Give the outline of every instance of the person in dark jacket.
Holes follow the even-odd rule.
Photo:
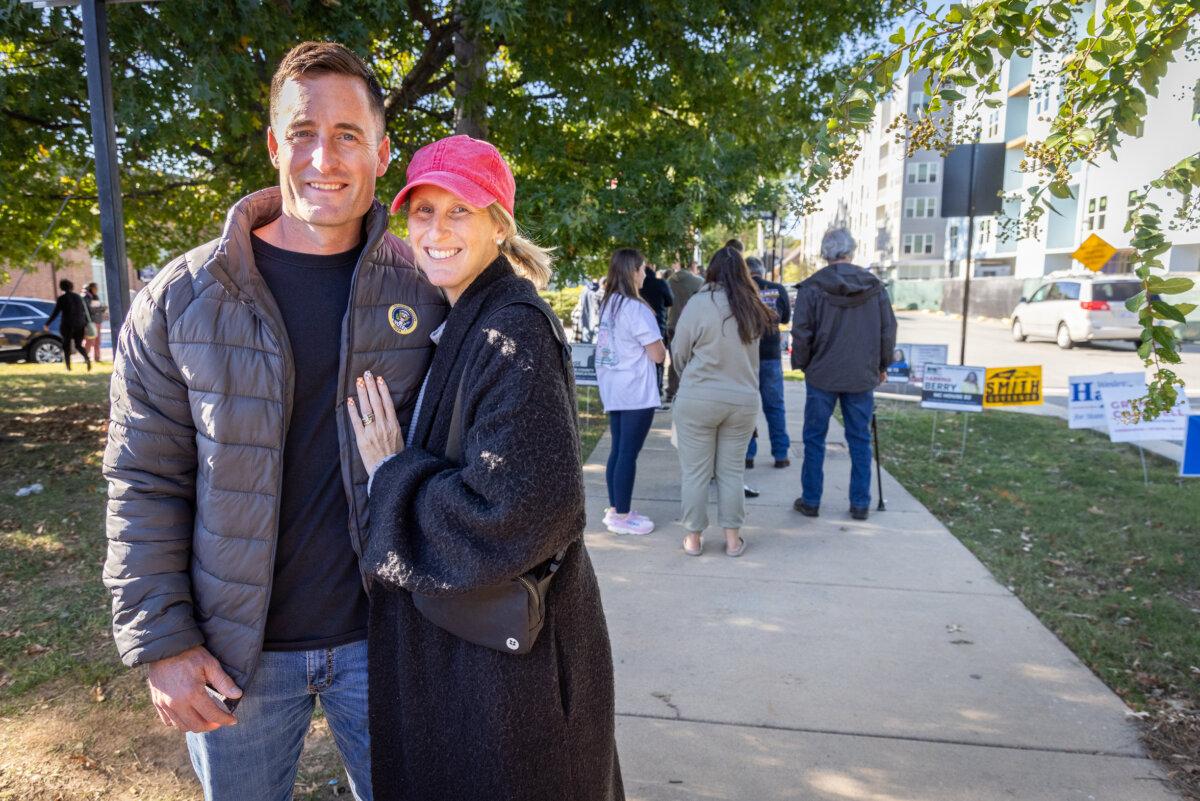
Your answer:
[[[785,288],[780,284],[766,280],[764,263],[756,257],[747,257],[746,262],[762,301],[772,313],[773,321],[760,340],[759,387],[763,413],[767,421],[772,454],[775,468],[787,468],[791,463],[789,458],[790,440],[787,431],[782,364],[780,325],[788,325],[791,321],[790,302]],[[750,441],[746,455],[746,468],[752,468],[757,451],[757,431]]]
[[[646,263],[645,268],[646,278],[640,290],[641,296],[651,308],[665,344],[669,345],[667,338],[668,309],[673,306],[674,300],[671,289],[666,281],[658,277],[652,265]],[[658,363],[655,368],[658,392],[661,399],[663,392],[664,364]]]
[[[803,437],[802,496],[794,501],[794,509],[809,517],[818,516],[823,486],[823,464],[828,423],[835,405],[840,403],[851,460],[850,513],[856,519],[867,519],[871,498],[870,483],[871,446],[869,428],[873,410],[873,389],[886,379],[886,370],[895,346],[897,325],[888,294],[877,276],[851,263],[856,242],[845,228],[833,228],[824,235],[820,252],[829,265],[799,284],[793,321],[792,367],[805,372],[806,401]]]
[[[693,261],[685,266],[682,265],[672,273],[667,282],[672,294],[673,303],[668,314],[667,336],[663,343],[669,348],[682,311],[690,299],[704,284],[704,279],[700,276],[699,265]],[[672,359],[669,365],[665,401],[669,403],[673,402],[679,388],[680,376],[677,366]]]
[[[372,473],[368,561],[371,576],[370,677],[372,757],[375,801],[480,800],[495,801],[611,801],[624,798],[615,742],[612,657],[598,586],[583,540],[585,517],[573,381],[563,349],[561,328],[534,288],[549,279],[549,253],[518,234],[513,217],[515,186],[511,171],[493,146],[462,134],[434,142],[415,153],[393,210],[407,204],[408,228],[419,266],[452,304],[405,440],[387,399],[391,376],[363,374],[348,409],[365,468]],[[518,656],[465,641],[421,616],[411,595],[452,596],[513,580],[566,550],[549,586],[543,626],[530,651]],[[452,436],[460,459],[448,457]]]
[[[83,357],[88,371],[92,370],[92,364],[84,344],[86,327],[90,320],[90,316],[83,298],[75,292],[73,282],[67,279],[61,279],[58,286],[62,291],[49,318],[42,329],[49,333],[51,324],[61,315],[62,319],[60,329],[63,345],[64,360],[66,369],[71,371],[71,356],[72,348],[76,349]]]
[[[431,335],[448,311],[441,293],[415,270],[410,247],[387,230],[388,215],[373,193],[390,160],[381,87],[358,55],[332,42],[305,42],[285,55],[271,83],[268,151],[280,184],[249,195],[231,208],[222,236],[170,262],[138,295],[118,336],[111,389],[111,418],[103,471],[109,483],[105,583],[113,595],[113,638],[126,665],[145,665],[152,701],[162,723],[186,731],[189,751],[207,801],[291,800],[302,747],[318,698],[358,801],[372,799],[368,718],[367,653],[368,603],[364,550],[368,523],[367,480],[341,409],[354,377],[367,369],[390,375],[394,415],[406,426],[433,349]]]

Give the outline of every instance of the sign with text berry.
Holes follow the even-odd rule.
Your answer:
[[[925,408],[952,411],[968,411],[981,412],[983,408],[983,388],[986,369],[982,367],[939,364],[927,364],[924,371],[922,387],[921,406]]]
[[[1068,424],[1071,429],[1093,428],[1108,429],[1103,400],[1104,394],[1108,389],[1115,387],[1128,387],[1141,388],[1145,386],[1145,376],[1142,372],[1110,373],[1070,376],[1068,380]]]
[[[984,395],[984,407],[1022,406],[1027,405],[1041,405],[1043,401],[1042,365],[1031,366],[987,368]]]
[[[1150,440],[1183,441],[1190,410],[1188,399],[1182,391],[1178,393],[1175,406],[1152,420],[1132,419],[1133,401],[1145,396],[1147,389],[1144,381],[1136,386],[1111,387],[1104,392],[1104,408],[1111,442],[1134,442]]]

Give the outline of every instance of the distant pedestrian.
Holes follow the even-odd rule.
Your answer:
[[[703,286],[704,281],[699,272],[699,265],[695,262],[691,262],[685,267],[675,270],[667,281],[673,297],[673,305],[669,308],[668,316],[666,345],[669,349],[680,316],[688,301]],[[667,387],[665,399],[668,403],[673,402],[679,387],[680,376],[675,361],[670,359]]]
[[[94,325],[96,331],[85,339],[85,348],[90,349],[93,362],[101,363],[101,328],[107,311],[107,307],[100,297],[98,284],[93,282],[86,286],[83,298],[87,307],[90,320]]]
[[[725,248],[733,248],[740,254],[744,253],[745,248],[743,242],[736,238],[730,238],[724,245]]]
[[[576,329],[576,340],[585,343],[591,343],[595,341],[599,315],[599,301],[602,296],[599,283],[595,279],[589,278],[584,282],[576,309],[578,316],[578,325]]]
[[[790,302],[784,286],[765,279],[765,267],[762,261],[756,257],[748,257],[746,261],[760,298],[773,316],[772,324],[760,341],[759,389],[764,415],[767,421],[772,454],[775,468],[785,468],[791,465],[789,457],[790,439],[787,431],[779,325],[787,325],[791,319]],[[751,439],[746,455],[746,468],[752,468],[757,451],[757,432]]]
[[[679,320],[671,353],[683,376],[673,412],[681,467],[682,523],[686,531],[682,549],[690,555],[699,555],[703,549],[702,534],[709,522],[707,507],[710,480],[715,476],[718,490],[718,522],[724,531],[727,555],[739,557],[747,545],[739,533],[745,517],[744,455],[758,415],[759,339],[771,324],[769,312],[759,298],[740,251],[724,247],[715,254],[707,267],[705,286],[693,296]]]
[[[653,312],[661,335],[665,344],[667,336],[668,309],[673,308],[674,301],[671,291],[667,282],[659,277],[652,265],[646,264],[645,269],[646,277],[640,293]],[[660,363],[655,366],[657,386],[661,400],[663,390],[663,379],[664,365]]]
[[[840,403],[851,458],[850,513],[856,519],[867,519],[871,499],[870,488],[871,447],[869,426],[873,411],[873,389],[886,379],[886,370],[895,349],[897,325],[886,288],[874,274],[851,263],[856,242],[845,228],[833,228],[824,235],[820,252],[829,264],[799,285],[794,316],[792,366],[805,372],[806,397],[803,436],[802,496],[794,501],[794,508],[806,516],[817,517],[823,488],[823,464],[828,423],[835,405]]]
[[[655,366],[663,363],[666,354],[661,332],[651,308],[640,295],[640,289],[647,276],[644,257],[635,248],[620,248],[612,256],[599,312],[599,326],[596,341],[596,369],[601,399],[609,419],[612,444],[606,468],[609,507],[605,510],[604,522],[610,533],[648,535],[654,528],[654,522],[630,508],[638,458],[661,398],[656,385]]]
[[[72,348],[76,349],[83,356],[88,372],[93,368],[84,343],[87,326],[91,320],[83,298],[74,291],[74,283],[67,279],[62,279],[58,284],[63,293],[58,297],[53,311],[43,327],[49,333],[51,324],[61,315],[60,333],[62,340],[65,366],[67,370],[71,370],[71,358]]]

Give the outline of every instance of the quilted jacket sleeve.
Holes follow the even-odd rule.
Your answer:
[[[108,549],[102,579],[113,595],[113,634],[122,660],[130,667],[170,657],[204,641],[194,618],[189,569],[195,502],[196,449],[195,434],[184,380],[169,352],[167,316],[161,305],[165,293],[152,293],[149,288],[139,294],[119,335],[110,390],[111,414],[103,470],[108,483],[107,533]]]

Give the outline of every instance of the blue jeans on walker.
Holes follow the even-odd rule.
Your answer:
[[[830,393],[812,386],[806,383],[806,395],[803,432],[804,457],[801,475],[803,504],[812,507],[819,507],[823,489],[823,465],[828,424],[836,404],[840,401],[846,438],[851,458],[851,471],[849,496],[851,508],[868,509],[871,502],[871,447],[870,422],[873,411],[873,390],[856,393]]]
[[[368,726],[367,641],[363,640],[342,646],[305,651],[262,652],[257,670],[234,713],[239,723],[206,733],[186,734],[192,764],[201,783],[206,801],[286,801],[291,798],[302,749],[318,696],[350,781],[350,788],[356,801],[368,801],[372,799]]]
[[[776,358],[762,361],[759,369],[760,393],[763,412],[767,421],[772,455],[775,460],[782,460],[788,458],[790,443],[786,424],[782,362]],[[746,459],[753,459],[757,452],[757,436],[752,436],[747,450]]]

